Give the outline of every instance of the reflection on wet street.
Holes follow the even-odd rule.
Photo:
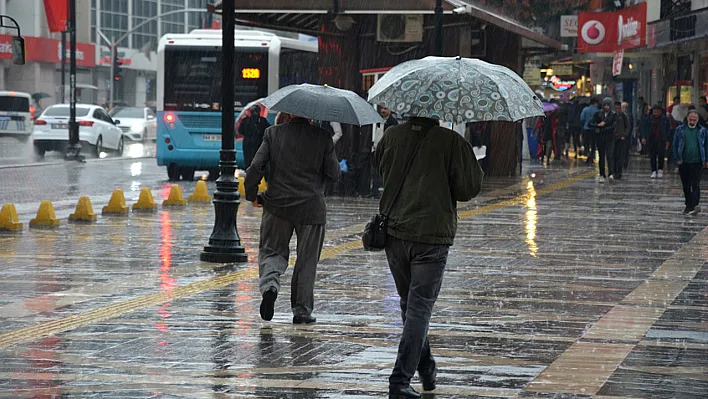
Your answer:
[[[237,225],[250,263],[225,267],[199,262],[199,254],[211,233],[214,213],[210,203],[99,219],[92,225],[65,223],[79,195],[90,195],[95,210],[105,206],[113,188],[123,188],[130,206],[143,186],[151,188],[159,204],[170,193],[164,169],[156,167],[154,159],[120,159],[91,163],[0,170],[0,203],[13,202],[26,224],[42,199],[52,199],[63,224],[56,230],[25,230],[19,235],[0,234],[0,397],[15,398],[384,398],[401,331],[398,300],[383,253],[364,252],[358,238],[365,222],[377,208],[373,200],[330,198],[328,232],[316,283],[315,325],[292,326],[289,297],[290,269],[285,276],[273,322],[263,322],[258,315],[257,246],[261,212],[242,202]],[[708,216],[684,217],[678,174],[670,173],[662,180],[648,180],[645,164],[637,160],[619,184],[599,184],[589,167],[525,165],[523,178],[488,178],[481,196],[460,206],[459,230],[428,334],[438,363],[438,389],[427,398],[705,398],[708,391],[708,298]],[[180,182],[185,196],[193,191],[194,182]]]

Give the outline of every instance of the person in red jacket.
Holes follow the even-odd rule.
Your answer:
[[[552,112],[546,112],[544,118],[538,118],[536,129],[538,133],[540,143],[537,155],[542,164],[544,161],[544,153],[545,155],[545,159],[549,165],[552,158],[550,153],[554,150],[556,154],[559,154],[556,144],[556,135],[558,122],[557,119]]]

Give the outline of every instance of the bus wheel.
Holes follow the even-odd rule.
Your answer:
[[[181,176],[183,181],[191,181],[194,179],[195,169],[193,168],[181,168],[180,171]]]
[[[179,180],[180,175],[179,173],[180,169],[177,164],[172,163],[167,166],[168,179],[171,181],[175,181]]]

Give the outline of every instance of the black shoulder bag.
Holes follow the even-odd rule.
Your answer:
[[[393,198],[386,210],[382,213],[374,215],[365,227],[362,237],[363,248],[367,251],[380,251],[384,249],[386,245],[388,235],[387,231],[388,223],[388,217],[404,186],[405,180],[420,149],[432,126],[429,126],[421,138],[407,163],[404,174],[399,183]]]

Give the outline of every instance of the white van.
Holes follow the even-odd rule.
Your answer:
[[[6,91],[0,91],[0,137],[14,137],[22,141],[26,141],[30,138],[33,129],[31,103],[32,99],[30,94],[22,92]]]

